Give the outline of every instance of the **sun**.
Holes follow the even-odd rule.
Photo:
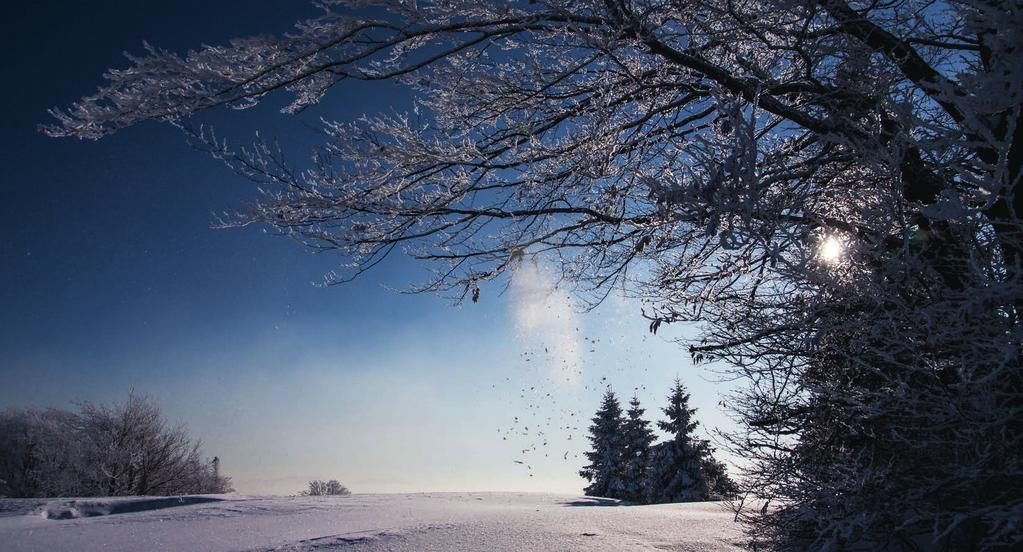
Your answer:
[[[840,261],[844,253],[844,245],[841,240],[834,236],[830,236],[822,240],[818,247],[818,257],[824,262],[830,264],[834,264]]]

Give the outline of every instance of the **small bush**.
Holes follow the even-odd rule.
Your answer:
[[[300,493],[304,496],[346,496],[351,494],[350,490],[345,486],[336,480],[325,481],[317,480],[309,481],[308,489]]]

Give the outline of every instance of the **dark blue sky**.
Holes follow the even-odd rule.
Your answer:
[[[383,289],[420,281],[423,267],[396,257],[356,283],[324,289],[311,286],[341,259],[314,255],[286,239],[263,234],[260,229],[210,230],[211,212],[232,209],[254,194],[254,186],[188,146],[178,131],[149,123],[96,142],[48,139],[35,131],[50,106],[63,106],[96,89],[106,68],[125,66],[122,51],[140,52],[142,41],[175,51],[240,36],[287,31],[296,19],[315,14],[314,8],[298,1],[111,2],[37,3],[7,8],[4,19],[5,85],[0,90],[4,104],[0,227],[0,406],[68,406],[72,400],[108,401],[123,398],[130,387],[158,398],[170,418],[188,423],[244,491],[284,492],[300,488],[309,477],[338,477],[357,490],[488,489],[577,490],[583,432],[569,429],[594,409],[607,381],[627,395],[638,388],[652,415],[676,373],[687,378],[707,426],[726,422],[714,409],[718,389],[701,380],[674,345],[647,336],[636,306],[619,300],[588,317],[572,313],[566,301],[545,296],[543,274],[531,274],[504,296],[485,293],[482,303],[455,309],[440,297],[400,295]],[[324,103],[293,118],[277,114],[278,100],[244,112],[218,112],[202,116],[226,135],[244,142],[257,130],[277,138],[298,158],[306,156],[319,117],[348,119],[368,111],[409,107],[408,93],[389,84],[353,84],[331,92]],[[537,354],[547,348],[579,365],[568,383],[546,365],[565,361]],[[550,449],[526,452],[534,477],[512,461],[538,441],[550,441]],[[536,430],[546,417],[555,424],[539,439]]]
[[[338,259],[316,258],[284,239],[258,236],[259,230],[210,231],[211,211],[228,209],[253,196],[253,187],[211,160],[190,150],[179,133],[166,126],[146,125],[99,142],[48,139],[34,131],[49,106],[64,105],[96,88],[105,67],[125,64],[122,51],[139,51],[143,40],[175,50],[233,36],[285,30],[296,17],[295,2],[203,2],[147,3],[142,11],[130,2],[81,2],[60,8],[20,7],[9,21],[7,52],[21,52],[8,68],[9,83],[1,92],[9,113],[2,138],[5,167],[1,254],[5,265],[0,284],[4,351],[23,349],[30,344],[69,348],[100,361],[125,340],[143,346],[156,335],[174,341],[222,334],[223,323],[281,326],[297,313],[328,315],[338,307],[350,312],[389,306],[354,290],[320,293],[309,286]],[[276,117],[272,104],[247,113],[219,113],[204,118],[218,123],[229,119],[236,138],[246,140],[256,127],[280,136],[301,156],[314,134],[302,124],[314,124],[322,113],[344,118],[380,106],[408,102],[388,86],[378,86],[373,94],[349,94],[297,118]],[[381,102],[375,106],[362,99],[371,97]],[[374,284],[360,281],[353,288]]]

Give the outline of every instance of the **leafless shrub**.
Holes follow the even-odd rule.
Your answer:
[[[304,496],[346,496],[351,494],[350,490],[337,480],[324,481],[318,480],[311,480],[308,485],[308,489],[299,493]]]

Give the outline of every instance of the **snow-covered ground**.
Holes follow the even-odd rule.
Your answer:
[[[0,499],[0,549],[11,552],[30,551],[130,552],[168,550],[197,551],[438,551],[471,550],[500,551],[555,550],[559,551],[630,550],[707,551],[736,550],[742,536],[729,511],[716,502],[628,507],[612,500],[542,494],[498,493],[423,493],[337,497],[246,497],[226,495],[204,497],[53,500]]]

